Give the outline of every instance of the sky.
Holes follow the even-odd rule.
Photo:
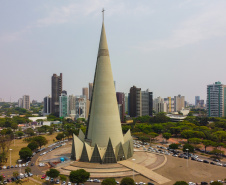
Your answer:
[[[163,98],[180,94],[184,96],[186,101],[194,103],[196,95],[206,100],[206,85],[219,81],[226,85],[226,0],[167,0],[163,1],[153,0],[65,0],[40,0],[36,1],[26,0],[0,0],[0,97],[7,101],[16,101],[25,94],[30,95],[31,100],[43,101],[44,97],[51,94],[51,77],[54,73],[58,74],[63,73],[63,88],[68,94],[81,95],[83,87],[88,87],[88,83],[92,83],[94,75],[102,22],[102,9],[105,9],[104,21],[114,79],[116,83],[116,91],[128,93],[130,88],[134,85],[144,90],[148,89],[153,92],[155,98],[159,96]]]

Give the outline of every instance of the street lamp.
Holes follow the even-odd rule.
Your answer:
[[[188,148],[186,149],[187,153],[187,168],[188,166],[188,161],[189,157],[188,153],[189,149]]]
[[[135,159],[132,159],[133,163],[133,181],[134,179],[134,165]]]
[[[15,132],[14,134],[14,147],[15,145]]]
[[[11,153],[12,149],[8,149],[10,150],[10,168],[11,166]]]
[[[18,161],[20,165],[22,161],[23,160],[18,160]],[[20,174],[21,172],[21,165],[20,166]]]

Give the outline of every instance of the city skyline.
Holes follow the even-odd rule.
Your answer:
[[[1,92],[0,97],[6,101],[16,101],[25,94],[29,95],[31,100],[35,99],[41,101],[51,93],[51,77],[53,73],[58,74],[62,72],[64,76],[63,83],[63,90],[67,90],[68,94],[82,95],[82,88],[93,82],[96,54],[101,22],[101,11],[104,6],[106,10],[105,16],[106,32],[110,35],[108,39],[114,78],[117,84],[116,91],[128,93],[130,88],[134,85],[142,89],[149,89],[153,94],[153,99],[159,96],[163,98],[180,95],[185,96],[185,100],[191,103],[195,103],[195,96],[199,96],[206,101],[206,86],[220,80],[225,85],[224,69],[226,65],[224,61],[226,56],[225,52],[226,28],[226,13],[223,8],[226,4],[224,1],[174,1],[156,2],[143,1],[139,4],[135,1],[85,1],[80,3],[72,1],[64,2],[45,1],[29,2],[21,0],[22,2],[2,2],[0,6],[2,27],[0,31],[0,51],[2,71],[0,77]]]

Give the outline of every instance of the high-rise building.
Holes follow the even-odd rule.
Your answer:
[[[156,113],[162,112],[166,112],[167,113],[168,112],[167,108],[167,104],[168,103],[164,102],[164,99],[160,97],[156,97],[158,98],[155,98],[153,103],[154,107],[153,107]]]
[[[176,112],[180,111],[185,108],[185,97],[180,95],[180,93],[178,96],[174,96],[174,111]]]
[[[168,97],[163,99],[165,100],[164,101],[167,105],[167,112],[169,113],[174,112],[174,98]]]
[[[30,108],[30,96],[28,95],[24,95],[23,98],[23,103],[22,104],[24,109],[25,109],[29,110]]]
[[[141,116],[148,115],[152,116],[153,104],[153,93],[148,90],[144,91],[141,91],[141,88],[136,88],[136,86],[134,86],[130,88],[129,99],[129,115],[132,117],[137,117]]]
[[[86,96],[78,96],[76,97],[75,112],[75,119],[82,118],[86,118]]]
[[[67,93],[66,91],[62,91],[61,96],[59,98],[59,117],[67,117],[68,115],[68,100]]]
[[[82,95],[85,96],[86,99],[90,98],[89,97],[88,88],[86,87],[84,88],[82,88]]]
[[[69,95],[68,98],[68,112],[69,110],[68,114],[72,114],[72,111],[75,111],[76,97],[73,95]]]
[[[46,115],[50,114],[51,101],[51,97],[50,96],[46,96],[44,99],[44,107],[43,114]]]
[[[89,83],[89,100],[91,101],[92,94],[93,88],[93,83]]]
[[[208,117],[222,117],[226,116],[226,85],[220,84],[222,83],[218,81],[213,84],[209,85],[207,85],[207,102],[206,100],[207,111]]]
[[[119,113],[121,122],[125,121],[124,120],[125,114],[125,94],[121,92],[116,92],[116,95],[119,109]]]
[[[125,112],[129,113],[128,112],[128,94],[125,94]]]
[[[200,101],[200,96],[195,96],[195,106],[197,106],[199,99]]]
[[[60,76],[58,76],[55,74],[53,74],[52,79],[52,96],[51,109],[51,113],[57,116],[59,116],[59,96],[61,95],[62,91],[62,73],[60,73]]]
[[[102,28],[97,59],[96,68],[94,78],[93,91],[88,120],[87,129],[85,136],[82,131],[80,131],[78,137],[74,135],[73,137],[71,158],[74,159],[85,162],[102,163],[115,163],[118,161],[124,160],[133,156],[133,140],[131,136],[130,129],[123,137],[122,131],[117,102],[110,60],[104,25],[103,22]]]
[[[129,113],[131,117],[136,117],[141,116],[142,112],[141,111],[142,104],[140,103],[142,103],[141,98],[141,88],[136,88],[138,87],[134,86],[130,88],[129,101]]]
[[[18,102],[18,106],[19,108],[23,108],[23,98],[19,98]]]

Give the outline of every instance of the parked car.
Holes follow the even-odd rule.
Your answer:
[[[50,177],[48,175],[46,178],[46,181],[49,181],[50,179]]]
[[[203,163],[208,163],[209,165],[209,161],[205,160],[203,160]]]
[[[11,182],[13,181],[9,178],[8,177],[7,182]]]

